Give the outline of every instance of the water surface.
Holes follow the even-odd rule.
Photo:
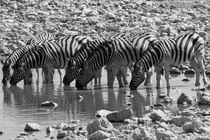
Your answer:
[[[2,83],[0,83],[0,131],[6,132],[0,138],[1,140],[5,140],[17,137],[23,131],[27,122],[37,123],[43,126],[42,132],[34,133],[28,137],[29,140],[38,139],[47,139],[45,130],[47,126],[57,125],[62,122],[66,122],[67,123],[76,120],[80,120],[78,125],[86,129],[87,123],[94,119],[96,110],[105,109],[112,111],[120,110],[131,104],[131,108],[133,109],[135,115],[139,117],[146,113],[145,106],[159,103],[163,100],[159,98],[159,94],[165,94],[174,98],[174,104],[166,104],[166,108],[173,111],[177,111],[184,108],[191,107],[189,106],[181,106],[176,104],[176,100],[183,92],[195,98],[203,92],[193,90],[195,81],[194,76],[190,77],[190,82],[185,82],[181,79],[186,78],[183,74],[176,77],[172,77],[170,81],[172,88],[167,90],[165,86],[165,81],[162,77],[162,88],[158,90],[155,87],[155,76],[153,76],[153,84],[149,87],[139,86],[138,91],[132,92],[133,98],[129,96],[131,92],[128,87],[119,88],[116,79],[115,84],[115,88],[111,89],[106,86],[107,79],[105,70],[103,70],[102,85],[100,86],[94,86],[89,84],[87,90],[77,90],[74,86],[74,82],[69,86],[66,87],[60,83],[59,77],[57,71],[56,71],[54,79],[54,84],[43,84],[41,80],[37,81],[37,77],[34,70],[33,85],[23,85],[23,81],[14,86],[2,87]],[[44,108],[40,106],[43,101],[53,101],[59,104],[57,108]],[[200,107],[200,109],[208,110],[208,107]],[[196,103],[191,106],[198,107]],[[0,73],[0,77],[2,80],[2,73]],[[128,78],[130,81],[130,73]],[[205,91],[209,93],[209,90]]]

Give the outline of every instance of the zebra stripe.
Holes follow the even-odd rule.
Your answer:
[[[24,62],[27,65],[23,68],[26,69],[39,67],[46,68],[44,71],[48,73],[45,75],[47,84],[48,83],[52,83],[53,68],[59,69],[60,68],[66,68],[68,63],[68,58],[70,58],[76,51],[80,49],[83,43],[86,43],[89,38],[81,36],[76,35],[74,36],[70,36],[62,37],[55,41],[50,41],[43,43],[45,44],[38,45],[32,49],[27,52],[27,54],[20,59],[20,63]],[[14,69],[14,73],[10,82],[11,83],[15,85],[18,82],[23,79],[23,75],[19,74],[22,72],[16,72],[19,71],[24,67],[19,64],[18,63]]]
[[[97,47],[99,44],[107,40],[105,39],[96,39],[96,40],[89,42],[84,45],[81,50],[76,52],[78,53],[75,53],[74,57],[73,57],[69,60],[68,67],[66,69],[66,73],[64,77],[63,82],[65,85],[69,85],[78,75],[78,72],[81,67],[81,66],[85,59],[87,59]],[[110,41],[112,39],[121,38],[125,38],[130,40],[134,38],[135,36],[139,36],[139,34],[135,34],[129,35],[131,34],[119,33],[121,34],[116,34],[112,36],[109,37]],[[123,78],[126,84],[127,79],[125,79],[125,77],[128,75],[125,73],[120,72],[117,77],[118,77],[119,80],[117,81],[121,84],[118,85],[122,86],[122,81],[118,81],[121,79],[119,77],[123,76],[124,78]],[[128,69],[126,68],[125,68],[124,69]],[[124,74],[126,75],[121,75]],[[120,68],[122,69],[124,68]]]
[[[15,50],[6,60],[2,69],[3,73],[3,77],[2,82],[5,86],[6,85],[8,81],[9,81],[12,74],[12,66],[14,66],[14,65],[20,58],[21,57],[29,50],[35,46],[36,44],[40,44],[44,42],[55,38],[55,36],[46,32],[42,33],[41,33],[32,38],[25,44],[28,44],[24,46]]]
[[[52,75],[54,68],[63,68],[67,65],[64,60],[67,59],[63,50],[60,46],[56,41],[49,41],[42,44],[40,46],[36,46],[29,50],[27,52],[23,57],[19,59],[13,67],[14,67],[14,72],[11,78],[10,83],[10,84],[15,85],[21,80],[23,79],[25,73],[24,72],[32,68],[43,68],[46,82],[50,83],[52,82],[53,74]]]
[[[85,67],[83,67],[79,74],[79,76],[76,81],[76,87],[78,88],[82,88],[86,86],[92,79],[95,73],[95,71],[105,65],[109,65],[111,71],[112,70],[113,71],[112,82],[111,80],[109,84],[108,82],[108,86],[112,87],[113,86],[114,78],[118,70],[121,65],[126,66],[128,66],[131,70],[132,64],[132,63],[136,61],[138,58],[137,51],[136,53],[137,47],[134,50],[133,43],[131,42],[127,39],[123,37],[118,37],[120,38],[116,38],[110,41],[105,41],[104,43],[100,44],[98,48],[93,52],[92,56],[88,58],[86,62]]]
[[[109,77],[108,86],[112,87],[116,73],[118,70],[120,65],[129,66],[130,70],[132,69],[132,63],[136,61],[143,53],[148,47],[149,43],[153,41],[157,40],[157,37],[153,34],[150,33],[134,37],[131,42],[128,40],[132,40],[130,39],[126,39],[126,37],[121,37],[113,39],[110,44],[107,40],[97,48],[93,53],[91,57],[87,59],[87,63],[86,66],[87,68],[84,67],[80,74],[80,75],[76,82],[79,89],[80,88],[85,87],[93,77],[94,74],[96,70],[100,68],[104,65],[108,65],[112,64],[111,68],[110,66],[110,71],[113,71]],[[116,68],[114,68],[112,63],[116,63]],[[119,62],[116,62],[118,58],[122,60]],[[121,61],[125,61],[124,64],[119,64],[122,63]],[[133,43],[134,44],[136,45],[134,47]],[[109,70],[108,73],[109,75]]]
[[[78,75],[78,72],[85,60],[86,59],[89,57],[98,46],[100,44],[104,42],[106,40],[104,39],[97,39],[93,41],[89,41],[83,45],[79,51],[77,51],[73,57],[71,57],[68,63],[68,67],[66,68],[66,72],[64,78],[63,77],[63,82],[65,85],[69,85]]]
[[[36,45],[37,44],[41,44],[47,41],[56,39],[56,35],[48,33],[49,32],[43,32],[41,33],[40,33],[30,39],[26,42],[26,45],[31,45],[32,44]]]
[[[189,32],[189,33],[184,34],[172,39],[162,39],[152,45],[152,47],[145,52],[141,59],[139,59],[136,63],[134,67],[134,71],[132,73],[132,79],[130,83],[130,89],[132,90],[136,90],[139,85],[144,81],[144,74],[148,69],[154,65],[157,65],[157,88],[160,88],[160,65],[163,65],[165,68],[165,78],[167,83],[167,87],[170,87],[169,80],[169,75],[170,65],[179,65],[187,63],[185,62],[190,62],[196,73],[196,80],[195,85],[198,86],[200,85],[200,78],[199,80],[200,70],[200,68],[203,76],[204,84],[208,83],[207,82],[205,73],[205,69],[203,61],[204,59],[204,41],[202,37],[198,34],[193,32]]]

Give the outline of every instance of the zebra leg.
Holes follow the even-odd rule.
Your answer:
[[[107,66],[107,71],[108,81],[108,85],[107,83],[108,87],[113,87],[114,82],[115,78],[116,75],[119,69],[119,65],[118,67],[115,63],[115,66]]]
[[[200,71],[198,66],[199,66],[198,62],[196,60],[194,56],[190,61],[190,63],[194,70],[195,70],[196,78],[195,86],[197,87],[200,86]]]
[[[95,76],[94,79],[94,84],[96,87],[97,83],[97,76]]]
[[[102,73],[102,67],[98,72],[98,84],[101,85],[101,81]]]
[[[128,84],[127,77],[127,67],[122,66],[121,68],[122,74],[121,74],[123,81],[123,83],[127,85]]]
[[[60,81],[62,84],[62,73],[60,69],[58,69],[58,72],[60,77]]]
[[[157,81],[156,88],[159,89],[160,89],[161,81],[161,73],[162,67],[160,66],[155,66],[156,76],[156,83]]]
[[[196,56],[196,57],[198,64],[198,65],[203,76],[203,81],[205,86],[207,83],[207,79],[206,75],[205,70],[204,57],[201,55],[200,55]]]
[[[34,69],[36,70],[37,76],[37,81],[39,81],[39,69],[38,68]]]
[[[170,65],[168,64],[166,64],[164,65],[165,69],[165,77],[166,83],[168,90],[170,87],[169,79],[170,77]],[[162,68],[161,66],[161,70],[160,73],[161,75]]]
[[[48,83],[45,81],[49,81],[47,79],[47,68],[46,67],[42,67],[42,73],[43,83]]]
[[[148,86],[146,85],[151,84],[151,78],[153,74],[152,68],[151,70],[150,68],[148,72],[146,72],[146,78],[144,84],[144,86]]]
[[[43,67],[45,79],[45,83],[48,84],[54,83],[53,82],[54,68],[50,66],[45,66],[47,67]]]
[[[31,84],[32,82],[32,73],[31,69],[27,71],[26,70],[24,80],[24,84]]]
[[[44,78],[43,79],[43,83],[47,83],[48,81],[48,72],[46,67],[43,67],[42,69]]]
[[[123,87],[123,85],[121,75],[121,70],[119,69],[116,75],[118,81],[119,87]]]

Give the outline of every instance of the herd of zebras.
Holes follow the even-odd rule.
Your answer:
[[[161,72],[164,68],[167,87],[170,87],[169,80],[169,71],[171,65],[180,65],[189,62],[195,71],[196,77],[195,85],[200,86],[200,72],[203,76],[203,81],[206,86],[207,81],[204,62],[205,48],[206,42],[197,32],[187,32],[176,37],[164,38],[159,37],[157,34],[149,32],[143,34],[137,33],[132,35],[124,33],[114,35],[108,38],[102,38],[94,39],[90,37],[77,35],[70,35],[59,37],[55,35],[44,32],[34,37],[27,42],[26,46],[21,47],[14,51],[3,63],[3,78],[2,82],[5,86],[9,81],[11,85],[15,85],[20,81],[24,79],[29,81],[31,77],[31,68],[42,68],[44,81],[47,83],[53,83],[53,79],[54,69],[65,69],[66,71],[63,81],[64,85],[70,85],[71,82],[76,79],[76,88],[79,89],[85,88],[90,81],[95,77],[100,74],[102,67],[106,65],[108,82],[107,85],[112,88],[116,76],[118,80],[119,86],[123,86],[123,84],[127,84],[126,77],[126,73],[127,67],[131,70],[132,74],[130,85],[130,90],[135,90],[144,80],[146,85],[151,82],[151,77],[153,72],[151,68],[154,66],[156,72],[157,88],[160,88],[160,84]],[[123,82],[120,76],[123,76],[125,80]],[[60,77],[62,78],[61,72]]]

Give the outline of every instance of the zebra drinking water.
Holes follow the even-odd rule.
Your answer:
[[[41,33],[33,37],[27,42],[25,46],[19,48],[12,52],[9,56],[5,61],[2,61],[3,67],[2,66],[3,77],[2,81],[3,85],[6,85],[8,81],[9,81],[12,74],[12,68],[19,59],[29,50],[35,46],[35,45],[44,43],[45,42],[50,40],[55,39],[55,35],[47,33],[48,32],[44,32],[42,33]],[[27,80],[26,81],[27,84],[28,82],[30,78],[30,77],[25,76],[27,77],[24,78],[29,79]],[[26,74],[30,75],[30,71],[29,73]]]
[[[52,83],[53,81],[53,70],[54,68],[59,69],[66,68],[68,63],[68,59],[72,56],[73,56],[75,52],[79,50],[83,43],[86,43],[89,38],[87,37],[76,35],[70,35],[68,36],[60,37],[58,40],[54,41],[49,41],[35,47],[27,52],[17,63],[14,67],[14,72],[12,77],[10,81],[11,84],[16,85],[19,81],[23,79],[24,75],[23,72],[27,69],[39,67],[42,67],[44,71],[46,80],[46,83]]]
[[[132,66],[134,62],[136,62],[141,55],[145,50],[147,50],[149,43],[156,40],[156,36],[153,34],[145,34],[141,36],[134,38],[132,42],[129,40],[123,37],[116,38],[112,39],[109,41],[105,41],[104,43],[100,44],[98,48],[93,52],[92,56],[87,59],[83,65],[82,70],[81,69],[78,77],[76,81],[76,86],[77,88],[81,88],[86,87],[86,86],[94,76],[95,72],[103,66],[106,65],[110,68],[106,69],[108,70],[108,85],[109,87],[113,87],[114,79],[120,67],[123,66],[129,67],[129,68],[132,72]]]
[[[136,90],[139,85],[143,82],[145,78],[144,73],[151,67],[155,65],[156,65],[157,73],[157,78],[156,76],[157,84],[156,88],[160,88],[160,80],[161,76],[160,75],[161,65],[163,65],[165,69],[165,77],[168,89],[170,87],[169,80],[169,75],[170,65],[179,65],[183,64],[189,61],[195,71],[196,75],[196,79],[195,86],[199,86],[200,84],[200,72],[202,72],[204,85],[207,84],[206,73],[205,75],[204,56],[204,41],[202,37],[198,34],[194,32],[189,32],[172,39],[162,39],[155,43],[150,46],[150,47],[139,60],[135,63],[134,70],[132,73],[132,79],[130,83],[130,89],[132,90]]]
[[[75,79],[77,77],[79,69],[83,66],[82,65],[86,59],[94,54],[94,51],[99,45],[108,40],[98,41],[96,40],[92,42],[89,42],[82,47],[82,49],[76,53],[74,57],[72,57],[69,61],[68,67],[66,69],[66,73],[63,80],[64,84],[69,85],[69,83]],[[141,34],[131,34],[133,35],[128,34],[124,34],[120,33],[122,34],[117,34],[110,37],[108,38],[111,40],[117,39],[120,38],[124,38],[127,40],[131,41],[134,46],[135,44],[134,51],[140,52],[139,51],[143,53],[147,48],[148,45],[150,41],[152,41],[156,39],[156,37],[153,33]],[[126,79],[127,73],[127,66],[121,66],[117,75],[116,75],[118,80],[119,86],[122,87],[123,85],[121,77],[122,75],[124,82],[124,84],[127,84],[127,77]],[[112,77],[108,76],[108,83],[113,80],[114,77]],[[149,83],[150,79],[149,73],[147,83]],[[108,72],[113,71],[108,69]],[[106,67],[109,68],[108,66]]]

